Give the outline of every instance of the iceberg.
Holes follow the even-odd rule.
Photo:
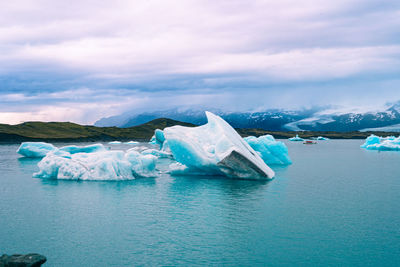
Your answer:
[[[280,141],[276,141],[272,135],[266,135],[258,137],[250,136],[243,139],[261,156],[261,157],[266,164],[271,165],[288,165],[292,163],[292,162],[288,154],[288,150],[285,144]]]
[[[297,135],[299,134],[296,134],[296,136],[288,139],[291,141],[303,141],[305,140]]]
[[[329,140],[329,138],[320,136],[319,136],[315,139],[317,140],[326,141],[324,140]]]
[[[360,147],[370,150],[387,151],[400,151],[400,136],[396,138],[396,137],[392,136],[386,137],[380,137],[372,134],[366,139],[364,144]]]
[[[139,142],[135,141],[130,141],[123,143],[126,144],[131,145],[135,144],[139,144]]]
[[[156,129],[154,133],[154,134],[149,142],[151,144],[157,144],[160,146],[160,150],[163,146],[164,141],[165,143],[165,139],[164,132],[162,130],[158,129]]]
[[[119,141],[112,141],[107,144],[109,144],[113,145],[117,144],[121,144],[121,142]]]
[[[58,155],[65,155],[65,151],[69,156],[69,154],[84,153],[91,153],[100,151],[104,151],[107,149],[101,144],[96,144],[85,146],[76,146],[74,145],[58,148],[51,144],[42,142],[23,142],[20,146],[16,152],[26,157],[37,158],[42,158],[46,156],[50,152],[54,152]]]
[[[60,154],[58,150],[54,152],[50,152],[38,163],[39,171],[32,176],[37,178],[56,179],[83,180],[131,180],[140,177],[152,177],[156,176],[155,170],[156,162],[156,157],[152,155],[142,155],[135,151],[130,151],[126,152],[120,151],[101,151],[90,153],[81,153],[71,154],[64,151]]]
[[[54,151],[58,149],[53,145],[48,143],[42,142],[22,142],[17,151],[19,154],[25,157],[34,158],[41,158],[51,151]]]
[[[264,162],[257,152],[226,122],[220,117],[209,112],[205,112],[209,123],[198,127],[194,127],[174,126],[165,128],[163,132],[165,140],[175,160],[185,167],[188,172],[218,175],[224,175],[231,178],[256,179],[272,179],[276,173]]]

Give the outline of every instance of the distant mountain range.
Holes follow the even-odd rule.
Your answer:
[[[271,109],[260,112],[233,112],[229,113],[216,110],[210,110],[221,116],[235,128],[255,128],[273,131],[332,131],[339,132],[362,131],[383,131],[400,132],[400,101],[380,111],[371,111],[362,113],[346,112],[341,112],[328,107],[296,110]],[[149,112],[132,115],[128,113],[116,116],[101,119],[95,123],[95,126],[107,127],[114,126],[125,128],[139,125],[158,118],[168,118],[197,125],[206,123],[205,111],[186,109],[187,110],[171,109],[170,110]]]

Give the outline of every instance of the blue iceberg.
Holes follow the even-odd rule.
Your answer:
[[[324,141],[329,140],[329,138],[320,136],[319,136],[315,139],[317,140]]]
[[[230,125],[221,118],[209,112],[205,112],[209,123],[198,127],[194,127],[174,126],[165,128],[163,132],[165,139],[173,156],[183,169],[188,170],[184,173],[199,173],[215,175],[224,175],[231,178],[256,179],[272,179],[275,173],[249,145]]]
[[[396,138],[396,137],[392,136],[386,137],[380,137],[372,134],[366,139],[364,144],[360,147],[370,150],[387,151],[400,151],[400,136]]]
[[[158,129],[156,129],[154,133],[154,134],[149,142],[151,144],[157,144],[160,146],[160,150],[163,146],[164,141],[165,143],[165,139],[164,132],[162,130]]]
[[[112,141],[107,144],[110,144],[112,145],[121,144],[121,141]]]
[[[20,146],[16,152],[26,157],[37,158],[42,158],[46,156],[50,152],[54,152],[59,155],[65,155],[64,152],[68,154],[84,153],[90,153],[104,151],[107,149],[101,144],[96,144],[85,146],[76,146],[74,145],[58,148],[51,144],[42,142],[23,142]]]
[[[16,152],[25,157],[34,158],[41,158],[51,151],[54,151],[58,149],[53,145],[48,143],[42,142],[23,142],[18,149]]]
[[[131,145],[138,144],[140,143],[136,141],[135,141],[130,141],[123,143],[126,144]]]
[[[285,144],[280,141],[276,141],[272,135],[266,135],[258,137],[250,136],[243,139],[261,156],[261,157],[266,164],[271,165],[287,165],[292,163],[292,162],[288,154],[288,150]]]
[[[73,154],[63,151],[57,151],[53,152],[49,152],[38,164],[40,171],[32,175],[37,178],[56,179],[83,180],[131,180],[140,177],[152,177],[156,176],[155,168],[156,164],[156,157],[152,155],[143,155],[135,151],[130,151],[126,152],[120,151],[102,151],[90,153],[79,153]]]
[[[61,148],[58,150],[67,152],[71,154],[82,153],[90,153],[102,151],[108,150],[101,144],[92,144],[94,145],[82,146],[78,146],[74,145],[61,147]]]
[[[296,136],[288,139],[291,141],[303,141],[305,140],[297,135],[299,134],[296,134]]]

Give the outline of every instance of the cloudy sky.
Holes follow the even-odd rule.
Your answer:
[[[72,1],[62,0],[14,0],[0,2],[0,123],[13,123],[32,120],[57,121],[72,121],[80,123],[92,123],[102,117],[114,115],[129,111],[158,110],[181,106],[211,107],[226,110],[258,110],[270,108],[295,108],[319,105],[337,105],[351,107],[376,107],[392,101],[400,100],[400,1],[370,0],[270,0],[266,1],[228,0],[196,0],[115,0],[111,1],[91,0]]]

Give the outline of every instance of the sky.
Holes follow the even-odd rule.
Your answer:
[[[70,1],[64,0],[15,0],[0,2],[0,123],[14,124],[32,120],[51,121],[70,121],[89,125],[101,118],[128,112],[135,113],[181,107],[217,108],[227,111],[258,111],[271,108],[297,109],[304,107],[329,105],[353,108],[378,108],[389,102],[400,100],[400,1],[396,0],[292,0],[249,1],[245,0],[180,0],[115,0],[111,1],[93,0]]]

